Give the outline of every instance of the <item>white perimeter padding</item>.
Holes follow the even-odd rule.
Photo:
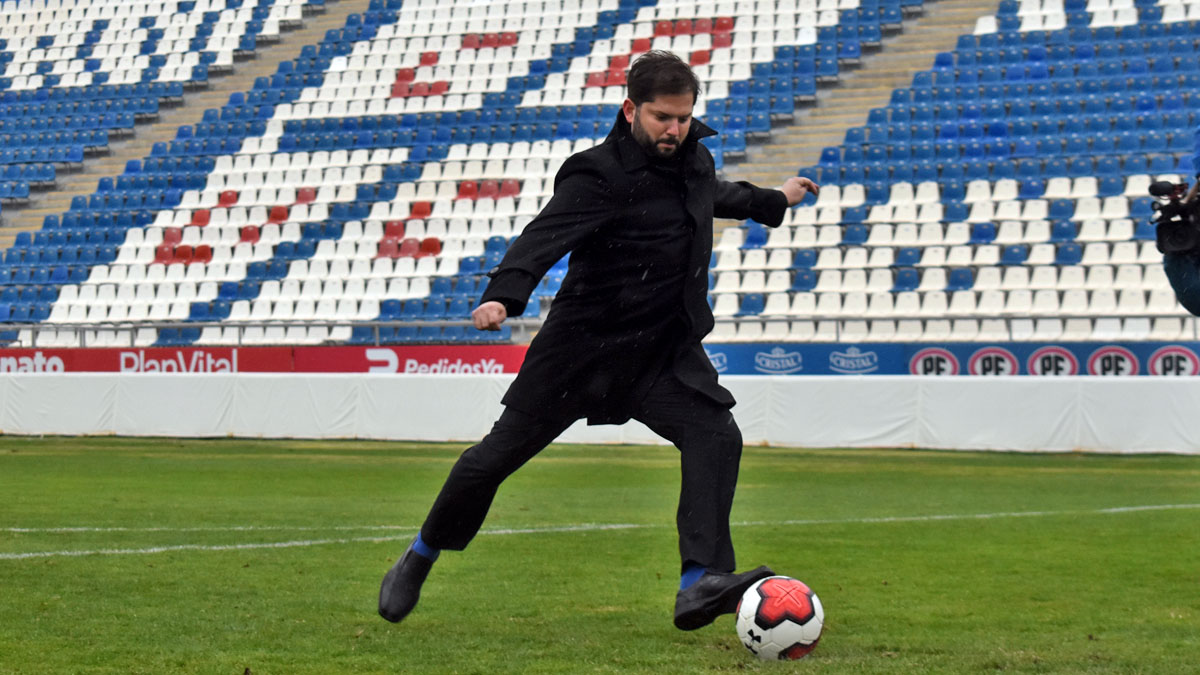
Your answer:
[[[740,401],[734,411],[747,444],[805,447],[908,447],[1037,451],[1163,452],[1200,453],[1200,378],[1004,377],[999,378],[887,376],[843,377],[797,376],[729,376],[721,379]],[[7,374],[0,378],[0,431],[9,434],[117,435],[194,437],[347,438],[472,442],[483,436],[501,410],[500,399],[512,375],[234,374],[81,374]],[[643,425],[587,427],[581,421],[560,437],[563,442],[630,443],[662,442]]]

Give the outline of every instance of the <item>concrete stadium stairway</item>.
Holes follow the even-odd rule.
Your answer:
[[[72,172],[60,171],[56,180],[57,186],[51,190],[32,193],[29,205],[20,209],[4,209],[5,227],[0,230],[0,249],[12,246],[17,232],[40,230],[45,215],[62,213],[68,210],[72,197],[95,193],[99,178],[123,174],[127,161],[148,157],[155,142],[174,140],[178,127],[201,122],[205,110],[220,107],[227,103],[231,93],[251,90],[257,77],[274,75],[279,63],[297,58],[304,46],[320,43],[327,30],[343,28],[348,14],[366,12],[370,0],[339,0],[327,3],[323,12],[305,16],[302,27],[283,33],[278,43],[258,46],[252,58],[236,62],[232,74],[211,76],[205,89],[185,91],[183,103],[172,107],[161,106],[156,120],[135,125],[133,136],[122,139],[110,139],[107,154],[85,158],[82,170]]]
[[[995,10],[995,3],[990,0],[930,0],[924,4],[924,12],[920,17],[905,20],[902,32],[883,39],[881,49],[863,56],[859,68],[842,69],[840,82],[836,86],[819,89],[816,105],[797,109],[792,125],[773,127],[769,143],[748,145],[746,160],[737,164],[725,164],[724,173],[729,180],[746,180],[764,187],[776,187],[803,167],[817,164],[823,147],[842,145],[847,128],[865,125],[870,109],[888,106],[893,89],[910,86],[914,72],[931,69],[936,53],[955,50],[958,36],[973,32],[977,18]]]

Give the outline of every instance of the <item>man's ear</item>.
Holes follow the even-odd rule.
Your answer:
[[[631,99],[626,98],[622,105],[622,112],[624,115],[627,122],[632,125],[636,111],[636,106]]]

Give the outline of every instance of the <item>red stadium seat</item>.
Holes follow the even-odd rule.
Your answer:
[[[391,88],[391,98],[406,98],[411,95],[411,88],[408,82],[394,82]]]
[[[181,228],[170,227],[172,228],[164,228],[162,243],[171,245],[172,247],[180,242],[182,238],[182,232]]]
[[[155,249],[155,256],[154,263],[161,264],[166,264],[174,260],[174,245],[166,243],[158,245]]]
[[[241,228],[239,241],[241,242],[253,244],[258,242],[260,238],[260,231],[258,226],[250,225]]]
[[[512,197],[517,197],[521,191],[521,183],[516,179],[506,179],[501,182],[499,198]]]
[[[379,244],[377,250],[377,258],[395,258],[399,256],[399,242],[394,239],[384,239]]]
[[[412,85],[411,95],[414,96],[426,97],[430,95],[430,84],[425,82],[419,82]]]
[[[211,214],[208,209],[198,209],[193,211],[190,224],[196,226],[202,227],[208,224],[210,220]]]
[[[668,20],[660,20],[654,23],[654,37],[670,37],[674,36],[674,25]]]
[[[295,204],[307,204],[312,202],[315,200],[316,190],[310,187],[302,187],[297,190]]]
[[[604,87],[605,75],[603,72],[589,73],[585,83],[585,87]]]
[[[495,48],[500,46],[500,35],[493,33],[492,33],[482,35],[482,46],[486,48]]]
[[[290,213],[289,207],[281,205],[276,205],[271,208],[269,215],[269,222],[274,223],[281,223],[287,221]]]
[[[609,71],[606,75],[605,86],[624,86],[627,82],[627,76],[625,71]]]
[[[460,183],[458,193],[455,199],[467,199],[474,200],[478,198],[479,194],[478,186],[476,182],[471,180],[465,180]]]
[[[489,179],[483,181],[479,184],[478,197],[480,199],[495,199],[500,196],[500,187],[498,181]]]
[[[637,54],[644,53],[650,50],[652,42],[650,38],[638,38],[633,40],[631,50],[632,54]]]
[[[679,19],[675,21],[674,28],[674,36],[687,35],[691,35],[693,32],[693,25],[691,19]]]
[[[518,43],[519,37],[516,32],[507,31],[500,34],[500,46],[514,46]]]
[[[712,37],[712,46],[714,49],[719,48],[726,48],[731,47],[732,41],[731,33],[727,32],[715,32]]]
[[[412,203],[410,207],[410,218],[421,219],[427,218],[431,215],[432,209],[432,202],[417,201]]]
[[[630,64],[630,55],[613,55],[610,59],[608,70],[627,70]]]
[[[467,34],[463,36],[461,48],[464,49],[478,49],[481,45],[481,40],[479,35],[475,34]]]
[[[733,30],[734,26],[734,21],[732,17],[719,17],[714,21],[713,32],[729,32]]]
[[[194,250],[192,246],[182,244],[175,247],[174,252],[174,261],[180,263],[187,264],[192,262]]]
[[[397,242],[404,238],[405,229],[405,225],[404,221],[388,221],[385,225],[385,229],[383,237],[386,240],[393,240]]]
[[[700,18],[693,21],[692,32],[694,34],[700,34],[711,33],[713,29],[713,21],[707,18]]]
[[[438,52],[433,51],[422,52],[420,56],[420,66],[435,66],[438,62]]]
[[[192,262],[206,264],[212,262],[213,253],[212,248],[209,244],[198,244],[193,250],[193,255]]]
[[[397,70],[396,78],[396,82],[401,82],[410,83],[414,81],[416,76],[415,69],[411,68],[401,68]]]
[[[221,192],[219,195],[219,205],[223,207],[229,207],[237,204],[239,197],[238,192],[233,190],[227,190]]]
[[[413,256],[418,258],[437,255],[441,252],[442,246],[441,241],[436,237],[427,237],[420,242],[419,251]]]
[[[711,59],[711,53],[707,50],[699,50],[692,52],[689,61],[690,65],[695,66],[708,64]]]
[[[431,95],[445,95],[448,91],[451,84],[447,81],[435,81],[430,86],[430,91]]]
[[[414,238],[408,238],[401,240],[399,247],[398,256],[403,257],[415,257],[419,251],[421,246],[421,242]]]

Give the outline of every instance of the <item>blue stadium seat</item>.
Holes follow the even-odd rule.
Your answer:
[[[1077,229],[1074,223],[1069,220],[1057,220],[1052,223],[1050,242],[1054,243],[1069,242],[1073,242],[1077,235]]]
[[[970,290],[974,285],[974,274],[972,269],[967,267],[954,268],[949,271],[946,289],[947,292],[951,292],[965,290]]]
[[[817,281],[817,275],[812,269],[799,269],[795,271],[790,289],[793,292],[810,292],[815,288]]]
[[[761,293],[748,293],[743,295],[736,316],[751,316],[761,314],[765,305],[765,296]]]
[[[740,249],[760,248],[767,243],[768,236],[767,227],[752,220],[746,220],[743,227],[745,233]]]
[[[1001,251],[1000,265],[1009,266],[1023,264],[1028,257],[1029,253],[1029,249],[1027,245],[1021,244],[1013,244],[1005,246]]]
[[[917,270],[911,267],[903,267],[895,270],[894,281],[891,291],[896,292],[914,291],[920,286],[920,276]]]
[[[1066,242],[1058,245],[1056,251],[1055,264],[1063,266],[1075,265],[1080,264],[1082,257],[1082,248],[1077,242]]]
[[[920,261],[922,253],[922,249],[915,247],[901,247],[895,251],[892,266],[899,268],[916,266]]]
[[[975,245],[988,244],[995,240],[997,232],[995,224],[990,222],[981,222],[972,224],[969,243]]]

